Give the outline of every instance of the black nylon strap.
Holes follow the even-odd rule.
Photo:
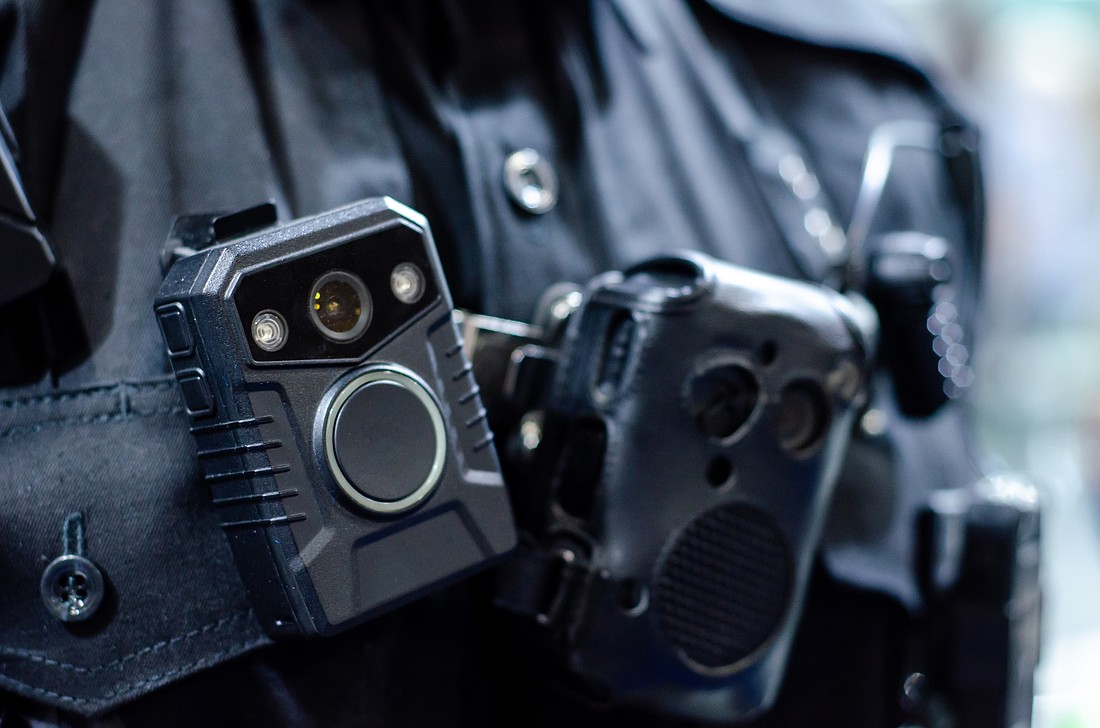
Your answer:
[[[39,228],[16,163],[16,156],[9,133],[0,136],[0,257],[6,262],[0,269],[0,307],[32,292],[45,284],[53,272],[56,262],[54,251]],[[11,131],[6,116],[0,108],[0,128]]]
[[[30,383],[48,371],[55,375],[74,366],[87,355],[86,336],[80,324],[69,278],[58,267],[58,256],[43,230],[43,220],[50,220],[60,149],[68,117],[64,112],[93,4],[85,1],[60,6],[46,3],[0,5],[0,62],[3,66],[3,84],[9,91],[0,102],[0,261],[0,371],[0,383]],[[11,112],[11,124],[4,108]]]
[[[524,548],[521,552],[511,558],[499,567],[496,574],[494,604],[515,613],[534,618],[538,621],[546,621],[552,605],[556,600],[561,581],[561,560],[548,553]]]

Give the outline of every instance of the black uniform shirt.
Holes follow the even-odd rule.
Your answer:
[[[476,583],[457,586],[334,639],[272,646],[257,624],[198,474],[193,443],[150,306],[161,276],[157,260],[171,219],[179,214],[240,208],[274,198],[286,220],[380,194],[406,202],[428,216],[458,305],[489,314],[529,320],[541,291],[558,280],[577,281],[670,250],[691,249],[779,275],[827,279],[837,253],[792,198],[772,209],[753,161],[771,130],[792,147],[821,190],[814,199],[839,231],[849,222],[870,134],[882,123],[899,120],[957,123],[956,113],[919,68],[903,32],[851,1],[719,0],[520,2],[426,0],[398,3],[103,0],[85,12],[14,2],[3,6],[7,56],[0,97],[12,123],[28,193],[68,275],[90,354],[47,372],[25,365],[0,396],[0,723],[25,713],[50,721],[122,708],[123,723],[171,722],[438,725],[509,725],[583,721],[588,712],[547,687],[496,634]],[[960,414],[954,406],[925,422],[897,417],[886,387],[878,403],[891,427],[876,443],[856,443],[829,522],[822,586],[811,593],[807,619],[834,627],[803,631],[775,722],[790,725],[825,716],[839,725],[880,725],[891,712],[903,614],[920,603],[911,574],[913,511],[929,490],[970,481]],[[975,279],[975,241],[941,158],[914,154],[893,176],[879,226],[944,236],[964,281]],[[93,623],[68,627],[48,616],[37,591],[42,568],[60,552],[59,525],[72,510],[86,514],[88,552],[110,581],[107,602]],[[505,159],[520,149],[534,149],[557,173],[556,205],[541,215],[523,209],[503,180]],[[13,304],[0,311],[0,337],[22,342],[28,308]],[[642,720],[627,712],[592,718],[604,725]],[[64,349],[65,320],[51,327]],[[832,700],[838,692],[853,696],[847,709]]]

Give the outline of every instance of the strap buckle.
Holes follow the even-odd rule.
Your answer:
[[[560,545],[552,549],[543,551],[524,547],[497,570],[494,604],[513,613],[532,618],[536,624],[548,629],[572,632],[580,625],[588,595],[596,582],[609,580],[607,571],[593,569],[581,550],[572,545]]]

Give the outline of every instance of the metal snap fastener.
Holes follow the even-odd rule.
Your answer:
[[[515,152],[508,156],[504,164],[504,179],[505,187],[513,201],[522,209],[530,214],[539,215],[547,213],[556,205],[559,189],[557,176],[552,166],[533,149],[526,148]]]
[[[45,569],[40,584],[41,594],[46,607],[53,616],[63,622],[77,622],[86,620],[94,614],[102,603],[104,591],[104,582],[100,570],[88,558],[74,554],[66,554],[54,560]]]
[[[77,622],[86,620],[93,616],[102,603],[104,595],[104,578],[98,567],[85,556],[86,543],[83,513],[76,512],[68,515],[62,524],[62,555],[47,565],[40,582],[40,592],[47,610],[56,618],[64,622]]]

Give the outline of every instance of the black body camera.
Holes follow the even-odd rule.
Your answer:
[[[766,709],[776,697],[800,614],[815,551],[855,413],[866,395],[867,373],[877,334],[877,319],[869,302],[816,285],[774,277],[693,254],[649,261],[624,272],[597,277],[582,294],[577,290],[546,309],[551,312],[572,295],[577,306],[555,342],[548,324],[513,351],[507,367],[483,373],[487,390],[494,373],[519,422],[499,425],[519,434],[505,452],[507,480],[524,486],[512,496],[527,548],[500,573],[499,605],[532,618],[524,627],[592,696],[616,703],[646,705],[693,718],[743,718]],[[466,325],[481,351],[500,346],[501,326],[475,316]]]
[[[389,198],[379,198],[233,239],[179,259],[170,267],[154,306],[186,405],[204,474],[257,615],[270,635],[336,632],[492,563],[515,545],[514,527],[486,416],[452,314],[452,302],[425,219]]]

